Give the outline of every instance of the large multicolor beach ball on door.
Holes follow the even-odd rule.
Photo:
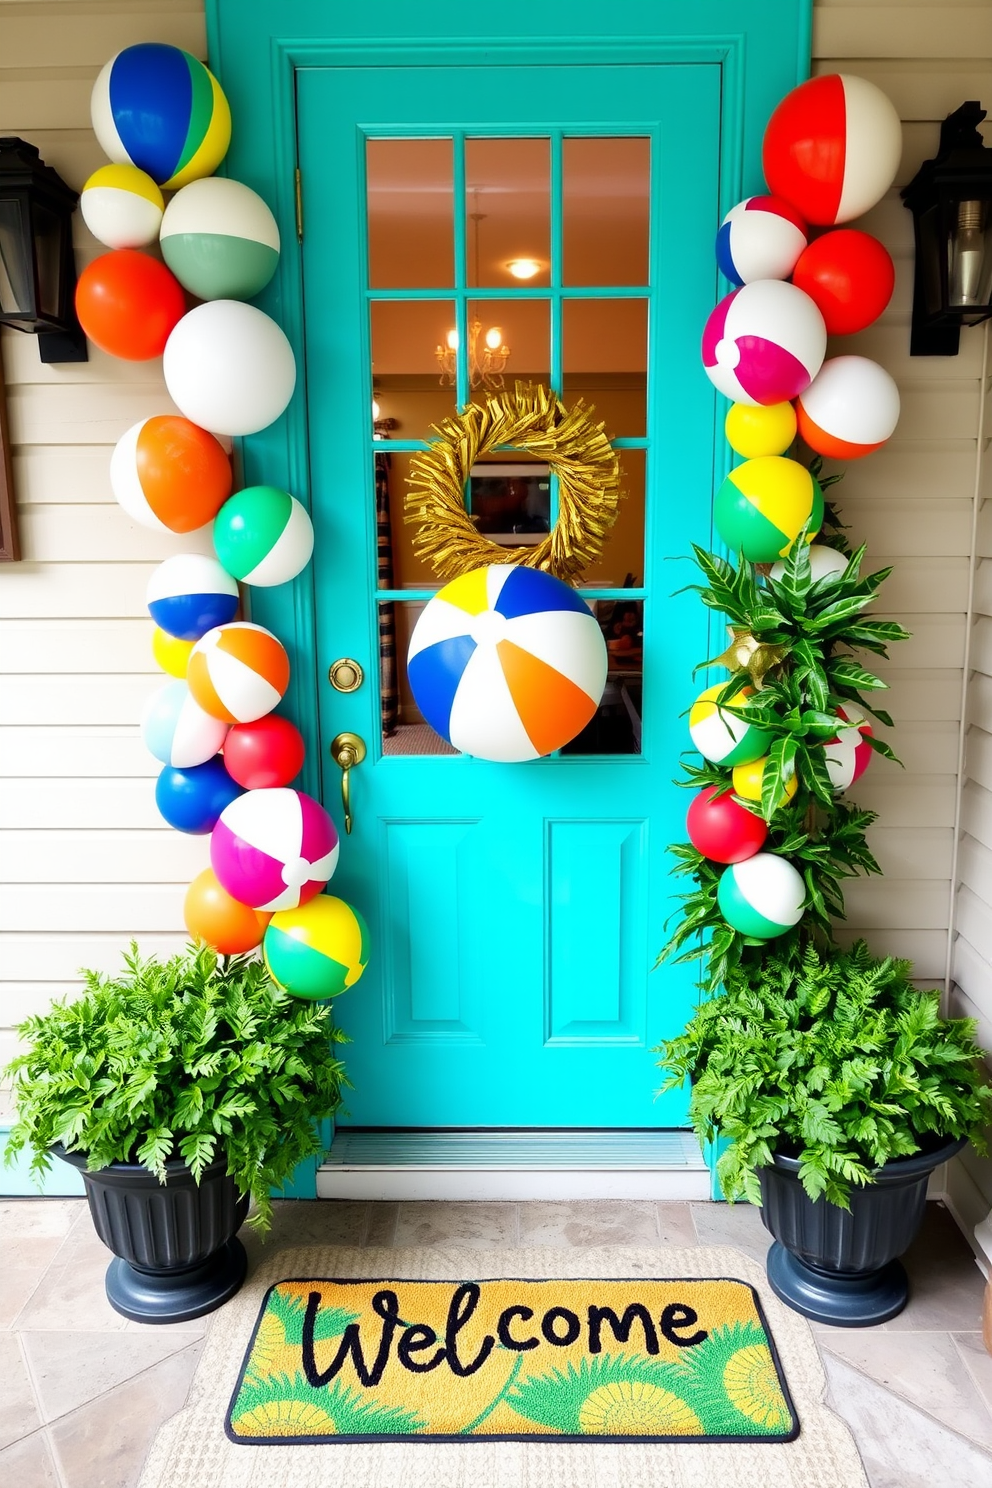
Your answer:
[[[801,919],[806,893],[804,880],[790,862],[775,854],[762,852],[744,861],[727,867],[721,876],[717,892],[718,906],[728,924],[742,935],[755,939],[764,940],[775,938],[794,926]]]
[[[548,754],[570,742],[590,722],[599,707],[607,677],[607,650],[600,627],[583,599],[567,584],[541,571],[510,565],[490,565],[465,574],[446,585],[427,603],[413,631],[408,652],[408,678],[418,707],[429,724],[458,750],[485,760],[508,762],[529,760]]]
[[[175,190],[197,178],[212,175],[225,156],[232,136],[229,104],[217,80],[202,63],[186,51],[172,45],[150,42],[127,47],[106,63],[99,75],[91,93],[91,123],[103,151],[113,162],[138,166],[167,190]]]
[[[769,279],[746,284],[723,299],[709,315],[702,338],[702,361],[707,374],[716,389],[735,402],[756,405],[769,405],[791,400],[804,391],[820,369],[826,351],[826,331],[821,313],[806,294],[785,281]]]
[[[825,742],[824,748],[829,776],[835,791],[842,792],[860,778],[868,767],[874,752],[867,740],[873,733],[872,726],[863,711],[851,702],[837,709],[838,719],[845,726],[839,728],[836,737]]]
[[[721,682],[704,690],[696,699],[689,712],[689,731],[694,747],[710,762],[730,767],[760,758],[767,753],[772,741],[772,735],[727,710],[740,708],[754,692],[753,688],[745,687],[721,704],[721,696],[728,686],[727,682]]]
[[[141,721],[141,733],[145,745],[153,756],[164,764],[180,768],[201,764],[216,755],[223,746],[228,732],[228,724],[205,713],[191,696],[185,680],[177,680],[160,687],[147,701]]]
[[[99,168],[86,180],[80,195],[79,205],[84,222],[98,241],[112,249],[143,247],[157,239],[165,207],[163,196],[157,184],[147,173],[130,164],[109,164]]]
[[[240,436],[258,432],[274,422],[288,406],[296,384],[296,362],[290,343],[277,323],[257,308],[236,300],[213,300],[195,307],[180,320],[167,341],[163,357],[163,372],[168,392],[181,412],[199,426],[221,435]]]
[[[748,461],[731,471],[717,492],[714,507],[714,521],[721,538],[734,553],[742,553],[746,561],[754,563],[771,563],[786,554],[807,524],[810,537],[819,530],[824,512],[822,489],[804,465],[782,456],[765,456]]]
[[[160,414],[137,422],[120,438],[111,457],[110,478],[113,494],[130,517],[153,530],[181,533],[195,531],[211,521],[231,493],[232,475],[230,460],[217,438],[181,416]]]
[[[705,788],[694,798],[687,812],[686,824],[690,841],[707,859],[726,864],[744,861],[759,852],[767,839],[768,827],[764,820],[739,804],[725,787],[714,785]]]
[[[369,959],[368,929],[361,915],[342,899],[320,893],[300,907],[275,913],[263,939],[263,954],[267,968],[276,982],[295,997],[322,1000],[337,996],[354,985],[363,974]]]
[[[807,244],[807,231],[801,218],[789,202],[766,195],[747,198],[732,208],[724,218],[716,238],[716,255],[719,268],[728,279],[739,285],[762,279],[787,279],[791,274],[794,266]]]
[[[313,550],[314,535],[310,517],[301,503],[287,492],[272,486],[254,486],[243,489],[230,498],[219,511],[214,522],[213,539],[218,558],[228,572],[249,585],[269,587],[288,582],[299,574],[309,561]]]
[[[183,287],[201,299],[249,299],[260,292],[271,279],[278,264],[280,241],[276,220],[266,203],[250,188],[234,180],[215,177],[194,181],[179,191],[166,208],[161,227],[162,256]]]
[[[830,74],[808,80],[791,91],[776,107],[766,128],[763,145],[763,171],[771,192],[791,202],[809,223],[825,226],[847,222],[865,213],[881,199],[892,184],[899,166],[902,144],[901,124],[894,105],[878,87],[859,76]]]
[[[165,560],[154,570],[148,583],[146,596],[148,609],[157,626],[172,636],[195,642],[212,628],[232,620],[237,611],[239,601],[238,584],[215,559],[199,554],[179,554]]]
[[[895,381],[885,369],[870,359],[854,355],[833,358],[825,363],[818,376],[796,404],[798,430],[808,446],[822,456],[845,460],[858,459],[875,451],[890,438],[898,423],[900,412],[900,395]]]
[[[244,954],[258,947],[271,917],[269,913],[258,911],[233,899],[220,884],[211,868],[205,868],[191,883],[184,899],[184,920],[190,936],[204,943],[223,955]]]
[[[238,901],[262,911],[292,909],[316,896],[332,876],[337,865],[339,849],[337,830],[325,809],[308,794],[287,788],[252,790],[239,797],[224,811],[211,836],[211,865],[222,887]]]
[[[207,713],[230,724],[251,722],[272,711],[282,698],[289,684],[290,666],[285,648],[271,632],[256,624],[242,621],[213,628],[198,640],[191,653],[187,671],[187,680],[192,696]]]

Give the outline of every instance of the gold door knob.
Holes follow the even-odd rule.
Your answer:
[[[328,675],[331,685],[337,690],[343,693],[355,692],[362,684],[364,677],[363,667],[357,661],[349,657],[341,657],[331,664]]]
[[[350,796],[350,770],[363,762],[367,755],[366,745],[359,735],[349,732],[342,732],[333,739],[330,746],[331,756],[342,771],[342,799],[346,834],[352,834],[352,820]]]

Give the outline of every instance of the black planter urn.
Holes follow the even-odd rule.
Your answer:
[[[248,1212],[249,1198],[240,1197],[222,1159],[207,1166],[198,1186],[184,1161],[168,1161],[165,1185],[145,1165],[117,1163],[88,1172],[85,1156],[54,1146],[54,1153],[80,1171],[96,1233],[115,1256],[107,1271],[106,1293],[113,1308],[129,1319],[150,1324],[183,1323],[214,1310],[239,1290],[246,1274],[247,1256],[236,1234]]]
[[[841,1327],[861,1327],[879,1324],[901,1312],[908,1300],[910,1283],[898,1258],[910,1245],[922,1224],[929,1175],[965,1147],[965,1139],[955,1139],[934,1150],[884,1164],[866,1187],[853,1187],[849,1212],[825,1200],[812,1201],[801,1186],[798,1159],[776,1155],[773,1166],[759,1170],[763,1223],[775,1238],[766,1262],[769,1283],[778,1297],[795,1310],[813,1320]]]

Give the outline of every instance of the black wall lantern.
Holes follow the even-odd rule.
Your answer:
[[[54,170],[43,163],[36,147],[16,137],[0,137],[0,323],[38,336],[39,352],[42,363],[87,361],[86,341],[77,319],[74,306],[76,279],[72,240],[72,215],[79,198]]]
[[[987,115],[978,101],[968,101],[942,122],[937,158],[925,161],[910,184],[901,192],[905,205],[913,212],[915,237],[915,276],[910,355],[957,355],[961,325],[976,324],[992,316],[992,150],[984,145],[978,126]]]

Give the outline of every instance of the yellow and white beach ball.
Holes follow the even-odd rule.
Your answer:
[[[758,759],[766,754],[771,744],[771,734],[735,716],[727,708],[740,708],[753,693],[753,688],[745,687],[722,707],[717,701],[727,686],[727,682],[721,682],[704,690],[692,705],[689,715],[689,731],[695,748],[709,761],[731,767]]]
[[[134,165],[114,163],[102,166],[87,179],[81,192],[79,206],[86,226],[98,241],[113,249],[142,247],[154,241],[158,236],[164,213],[164,199],[161,191],[152,177]]]

